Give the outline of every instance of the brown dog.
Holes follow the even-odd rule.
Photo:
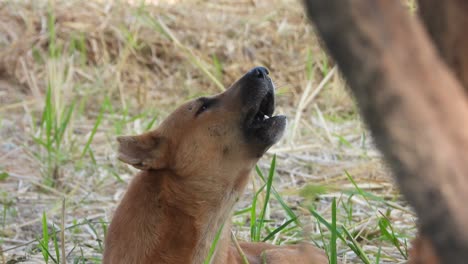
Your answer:
[[[230,242],[230,220],[232,208],[242,193],[248,180],[250,172],[258,160],[268,148],[278,141],[284,132],[287,119],[283,116],[273,116],[275,102],[273,85],[265,68],[257,67],[250,71],[223,93],[212,97],[196,99],[181,106],[164,121],[158,129],[138,136],[118,137],[120,160],[142,170],[131,183],[127,192],[116,211],[107,235],[103,263],[107,264],[154,263],[203,263],[218,230],[224,225],[212,263],[243,263],[236,249]],[[241,243],[241,247],[250,264],[259,263],[328,263],[323,252],[307,244],[280,247],[264,243]]]

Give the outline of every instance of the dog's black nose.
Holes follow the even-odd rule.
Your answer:
[[[268,69],[267,69],[264,67],[255,67],[250,71],[250,75],[251,74],[256,77],[261,79],[266,77],[269,73]]]

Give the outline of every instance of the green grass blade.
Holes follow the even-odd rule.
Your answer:
[[[57,264],[58,263],[60,263],[60,248],[58,244],[57,236],[57,232],[55,228],[55,225],[52,225],[52,230],[54,246],[56,257]]]
[[[44,210],[42,220],[43,236],[42,241],[39,241],[40,245],[41,243],[42,252],[45,262],[48,263],[49,257],[49,247],[48,249],[49,241],[49,234],[47,224],[47,219],[45,211]]]
[[[39,246],[44,257],[45,262],[48,263],[50,258],[52,261],[53,262],[58,264],[58,263],[55,259],[51,254],[49,250],[48,245],[46,245],[43,241],[39,240],[38,239]]]
[[[32,139],[36,144],[41,146],[47,149],[48,147],[47,143],[48,145],[48,143],[44,141],[37,137],[34,137],[33,135]]]
[[[378,264],[380,263],[381,251],[381,250],[382,249],[380,245],[378,251],[376,255],[376,259],[375,263]]]
[[[8,172],[0,172],[0,181],[5,180],[6,179],[10,176]]]
[[[54,111],[52,103],[52,89],[50,83],[49,84],[46,93],[46,100],[43,115],[43,123],[45,123],[46,135],[46,144],[49,155],[49,157],[52,149],[52,134],[53,126],[54,120],[53,122]]]
[[[378,225],[381,232],[382,236],[392,243],[394,246],[406,260],[408,257],[407,253],[402,250],[400,241],[399,240],[394,232],[393,228],[391,225],[390,221],[384,216],[379,219]],[[390,232],[387,230],[390,229]]]
[[[311,213],[319,222],[327,227],[327,229],[331,231],[333,228],[333,226],[319,214],[316,210],[311,207],[309,207],[309,210]],[[340,232],[337,230],[336,234],[338,238],[339,238],[343,241],[346,242],[346,241]]]
[[[63,118],[64,118],[61,123],[60,126],[56,132],[55,143],[56,141],[56,149],[59,149],[63,138],[63,136],[65,133],[65,131],[68,126],[69,122],[71,119],[72,114],[74,110],[75,103],[73,101],[72,104],[64,110],[65,114],[64,112]]]
[[[222,64],[219,59],[216,55],[217,54],[213,54],[212,59],[213,57],[213,65],[215,69],[215,76],[221,83],[223,80],[223,68]]]
[[[235,211],[233,215],[236,216],[251,212],[252,208],[252,206],[249,206],[249,207]]]
[[[353,185],[358,192],[366,201],[371,208],[375,211],[374,207],[373,206],[370,202],[368,198],[370,194],[362,190],[357,184],[354,180],[352,176],[349,174],[347,170],[344,170],[345,174],[349,180]],[[374,196],[376,197],[375,194]]]
[[[106,107],[107,104],[105,102],[102,106],[98,116],[88,139],[84,147],[80,157],[83,158],[84,156],[87,152],[93,140],[95,134],[102,120]]]
[[[336,217],[336,199],[334,198],[332,202],[332,221],[331,225],[332,229],[329,231],[331,231],[330,248],[330,264],[336,264],[337,262],[337,246],[336,244],[337,240],[337,236]]]
[[[347,229],[342,226],[342,229],[345,234],[347,237],[351,242],[347,242],[347,244],[355,253],[365,264],[370,264],[371,262],[370,260],[353,236],[350,233]]]
[[[266,191],[265,198],[262,210],[260,216],[258,224],[258,231],[256,235],[256,241],[260,241],[260,235],[264,224],[266,211],[268,206],[270,197],[271,189],[272,184],[274,175],[275,175],[276,163],[276,155],[274,155],[271,162],[270,168],[269,175],[266,185]]]
[[[289,219],[295,219],[295,223],[298,225],[302,225],[301,224],[298,217],[286,203],[282,198],[281,196],[276,190],[274,186],[272,186],[272,190],[271,188],[272,193],[275,198],[280,204],[282,208],[286,213],[288,215]],[[265,184],[266,182],[266,180],[263,174],[258,166],[256,166],[256,170],[257,174],[262,180]]]
[[[330,223],[321,216],[316,210],[309,206],[309,210],[314,217],[318,220],[319,224],[323,224],[332,234],[332,236],[336,236],[338,238],[343,242],[348,245],[349,248],[356,253],[357,256],[366,264],[370,264],[370,261],[367,256],[357,242],[346,229],[343,225],[339,230],[336,226],[336,222],[335,224]],[[330,259],[334,253],[330,250],[326,249]],[[342,235],[340,229],[346,234],[348,238],[351,242],[347,241],[347,239]],[[323,238],[323,233],[322,236]],[[331,245],[330,248],[331,249]]]
[[[365,264],[369,264],[371,263],[369,259],[358,243],[354,238],[344,226],[341,226],[341,229],[339,229],[335,226],[327,221],[317,212],[311,207],[309,207],[309,210],[314,217],[322,224],[326,226],[332,233],[335,232],[337,237],[343,242],[348,245],[348,246]],[[346,238],[341,234],[340,230],[346,235]],[[333,253],[329,251],[330,255]],[[347,241],[350,240],[351,242]]]
[[[258,229],[257,217],[256,210],[258,197],[259,195],[263,190],[266,186],[267,185],[263,185],[255,194],[253,198],[251,209],[251,214],[250,229],[251,241],[256,242],[258,242],[258,240],[256,240],[257,236],[257,232],[260,232],[260,229]]]
[[[85,223],[89,226],[90,230],[92,231],[94,235],[97,239],[96,239],[98,243],[99,250],[102,254],[103,250],[102,239],[98,238],[100,237],[99,234],[95,228],[92,222],[87,219],[85,219]]]
[[[102,217],[101,219],[100,217],[99,221],[101,224],[101,226],[103,231],[104,239],[107,236],[108,226],[107,222],[103,221]]]
[[[262,241],[262,242],[266,242],[267,241],[273,237],[278,233],[282,231],[284,229],[290,224],[296,221],[294,220],[296,219],[289,219],[289,220],[285,222],[285,223],[281,225],[277,228],[275,229],[266,236]]]
[[[220,237],[222,233],[224,227],[224,223],[223,223],[217,232],[213,241],[210,248],[208,255],[205,259],[204,264],[210,264],[212,260],[214,254]]]
[[[146,131],[150,130],[152,128],[159,116],[158,115],[154,115],[154,116],[150,121],[145,128]]]

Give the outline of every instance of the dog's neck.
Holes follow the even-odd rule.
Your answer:
[[[243,191],[249,176],[250,170],[246,170],[235,175],[223,175],[223,180],[219,180],[220,174],[213,177],[205,176],[202,181],[201,177],[190,177],[184,178],[171,174],[166,177],[161,192],[167,194],[164,199],[168,206],[173,206],[179,208],[183,211],[195,221],[195,229],[197,234],[196,245],[194,249],[193,258],[191,263],[203,263],[218,232],[221,232],[220,237],[216,246],[216,251],[212,258],[212,263],[224,263],[227,256],[227,252],[230,241],[230,231],[231,223],[230,219],[232,208],[239,198]]]
[[[198,177],[188,178],[181,177],[170,171],[143,171],[133,180],[116,214],[123,218],[127,215],[131,215],[134,220],[130,220],[133,226],[126,220],[115,221],[114,225],[123,225],[113,229],[126,229],[130,232],[142,232],[134,235],[141,241],[145,241],[140,246],[144,248],[144,254],[151,258],[163,260],[176,258],[183,258],[180,263],[203,263],[218,232],[222,232],[213,257],[213,263],[223,263],[227,255],[230,240],[229,236],[230,224],[230,214],[234,205],[244,188],[248,178],[249,171],[236,175],[230,175],[229,181],[222,182],[218,181],[207,182],[203,180],[197,180]]]

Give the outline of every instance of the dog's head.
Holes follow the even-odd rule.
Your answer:
[[[141,135],[119,137],[119,159],[142,170],[151,170],[168,169],[183,177],[198,175],[208,177],[221,174],[230,175],[251,170],[256,162],[265,152],[269,148],[280,139],[285,129],[286,121],[285,116],[273,116],[275,105],[274,85],[268,75],[268,69],[261,67],[256,67],[247,73],[223,93],[210,97],[203,97],[188,102],[182,105],[166,118],[156,130]]]

